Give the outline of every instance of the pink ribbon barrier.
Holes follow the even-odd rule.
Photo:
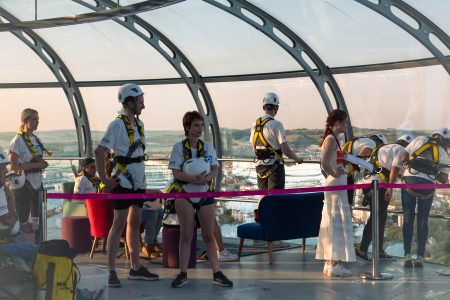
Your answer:
[[[177,193],[152,193],[130,194],[95,193],[80,194],[60,193],[47,193],[47,199],[72,199],[76,200],[95,199],[123,200],[136,199],[167,199],[180,198],[203,197],[229,197],[246,196],[271,195],[319,192],[345,190],[358,189],[370,189],[372,185],[368,183],[366,184],[340,185],[336,186],[306,187],[308,188],[294,188],[271,190],[256,190],[236,191],[214,192]],[[388,184],[380,183],[378,188],[399,188],[422,189],[450,189],[450,184]]]

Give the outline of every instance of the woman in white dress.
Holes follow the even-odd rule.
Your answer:
[[[325,192],[325,197],[316,253],[316,259],[325,260],[323,272],[326,275],[332,277],[343,277],[351,275],[351,271],[345,268],[341,262],[352,262],[356,260],[354,247],[352,223],[352,219],[346,190]],[[345,132],[348,122],[348,115],[345,111],[339,110],[334,110],[328,114],[325,132],[321,142],[321,159],[322,167],[328,175],[326,179],[325,186],[332,186],[347,185],[346,174],[341,146],[338,136]]]

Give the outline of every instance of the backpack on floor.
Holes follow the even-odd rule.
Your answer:
[[[40,243],[35,260],[32,267],[36,282],[38,294],[45,293],[45,299],[60,300],[76,299],[76,287],[79,281],[79,271],[73,261],[76,255],[75,249],[70,248],[67,240],[51,240]]]

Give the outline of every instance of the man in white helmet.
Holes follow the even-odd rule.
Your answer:
[[[403,179],[406,184],[424,184],[447,183],[450,171],[449,164],[449,157],[447,152],[450,145],[450,130],[447,128],[441,128],[432,133],[431,137],[418,136],[405,148],[406,152],[402,159],[406,166]],[[403,226],[404,260],[404,267],[409,267],[422,268],[426,244],[428,237],[428,219],[434,196],[434,189],[411,189],[407,188],[402,190],[402,205],[404,221]],[[417,258],[413,261],[411,257],[411,246],[413,238],[414,222],[416,215],[416,204],[417,206]]]
[[[372,151],[376,148],[376,144],[374,140],[370,138],[366,137],[357,137],[352,139],[351,139],[345,143],[342,147],[342,149],[345,154],[349,154],[354,155],[360,158],[365,160],[369,158]],[[361,172],[360,167],[354,164],[349,163],[348,167],[347,178],[347,184],[352,186],[355,182],[355,178],[357,173]],[[352,207],[353,203],[354,193],[354,189],[349,189],[351,190],[347,190],[349,206]]]
[[[256,156],[256,168],[258,187],[260,189],[283,189],[285,186],[285,172],[283,158],[283,154],[292,159],[297,163],[302,163],[303,159],[299,158],[290,148],[287,141],[284,127],[282,123],[274,118],[278,111],[279,107],[279,97],[274,93],[270,92],[265,95],[263,102],[263,109],[265,113],[262,117],[258,118],[252,127],[250,139]]]
[[[395,144],[386,144],[378,146],[370,155],[370,160],[373,165],[376,172],[366,179],[369,182],[376,180],[383,183],[395,183],[399,175],[402,174],[403,170],[402,156],[406,153],[405,148],[413,139],[412,134],[405,134],[398,138]],[[379,200],[379,212],[378,216],[379,234],[378,244],[379,250],[379,257],[382,259],[387,259],[392,258],[390,255],[386,254],[383,248],[385,224],[387,217],[387,209],[392,196],[392,188],[386,189],[383,188],[379,190],[378,202]],[[363,260],[370,261],[367,252],[372,240],[372,205],[370,205],[371,213],[364,228],[360,247],[356,249],[356,255]],[[369,202],[371,201],[371,190],[365,190],[364,193]]]
[[[113,193],[145,193],[146,189],[145,166],[144,160],[145,146],[144,123],[138,118],[145,106],[142,88],[135,84],[129,83],[119,87],[118,99],[123,108],[123,113],[110,123],[104,136],[95,150],[95,159],[99,176],[105,191],[109,191]],[[109,287],[120,287],[120,283],[115,270],[115,262],[118,250],[121,234],[127,224],[126,237],[130,253],[131,267],[128,279],[133,280],[158,280],[159,276],[148,271],[139,261],[139,228],[141,221],[141,213],[143,205],[143,200],[114,200],[114,217],[107,243],[108,251]],[[114,169],[111,177],[107,177],[105,170],[105,154],[110,151],[114,153]]]
[[[374,134],[370,136],[370,140],[371,139],[376,143],[376,147],[378,147],[382,145],[388,144],[386,136],[382,134]]]

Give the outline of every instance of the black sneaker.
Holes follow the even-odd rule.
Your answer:
[[[228,279],[221,271],[219,271],[213,274],[213,284],[218,285],[222,287],[231,287],[233,286],[233,282]]]
[[[150,272],[143,266],[142,266],[137,270],[136,271],[132,269],[131,268],[128,277],[129,280],[143,280],[152,281],[160,279],[158,278],[160,277],[156,274]]]
[[[359,249],[355,249],[355,253],[357,257],[366,262],[370,262],[371,261],[368,256],[367,252],[365,252]]]
[[[187,275],[188,274],[184,272],[180,272],[172,282],[171,285],[172,288],[178,288],[183,286],[187,284],[188,282]]]
[[[108,286],[111,287],[120,287],[121,285],[121,284],[116,273],[116,271],[112,270],[110,270],[109,275],[108,282]]]

